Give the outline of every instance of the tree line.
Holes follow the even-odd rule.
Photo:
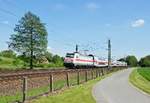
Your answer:
[[[138,61],[136,57],[134,55],[130,55],[124,58],[119,59],[119,61],[123,61],[127,62],[128,66],[134,67],[137,66],[146,67],[150,67],[150,55],[143,57]]]
[[[8,63],[11,64],[10,67],[15,66],[13,67],[20,68],[26,68],[30,67],[30,57],[22,54],[19,55],[14,52],[15,51],[9,50],[4,50],[0,52],[0,68],[2,68],[2,65],[8,65]],[[58,55],[54,55],[51,53],[47,51],[41,55],[38,56],[33,58],[33,67],[37,67],[36,68],[40,67],[44,68],[53,67],[62,67],[63,65],[63,57],[61,57]]]

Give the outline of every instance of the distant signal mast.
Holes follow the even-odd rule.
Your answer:
[[[78,52],[78,45],[76,43],[76,52]]]
[[[108,39],[108,67],[110,70],[111,66],[111,41],[112,40]]]

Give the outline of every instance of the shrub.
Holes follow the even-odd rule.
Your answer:
[[[145,57],[140,59],[139,64],[140,66],[145,67],[150,67],[150,55],[149,55]]]
[[[24,62],[19,59],[15,59],[13,62],[13,65],[16,66],[23,66],[24,64]]]
[[[133,66],[131,67],[137,66],[138,62],[136,57],[134,56],[127,56],[126,59],[127,64],[130,66]]]
[[[11,50],[3,50],[5,51],[1,51],[0,54],[1,56],[11,58],[15,58],[16,57],[16,53],[15,53]]]

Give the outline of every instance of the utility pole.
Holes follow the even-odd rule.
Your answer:
[[[76,45],[76,52],[78,52],[78,45]]]
[[[112,68],[111,67],[111,42],[109,38],[108,40],[108,69]]]

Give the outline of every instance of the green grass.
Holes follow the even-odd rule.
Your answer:
[[[133,70],[131,74],[130,75],[129,80],[133,85],[147,93],[150,94],[150,81],[147,79],[145,78],[149,78],[150,75],[148,75],[149,73],[148,74],[149,70],[148,71],[144,69],[141,68],[139,69],[140,68]]]
[[[33,97],[47,92],[49,91],[49,85],[45,85],[47,86],[43,86],[38,88],[34,88],[27,91],[27,98]],[[19,92],[17,93],[15,94],[17,95],[5,96],[0,96],[0,103],[7,103],[15,101],[22,101],[22,94],[23,93]],[[53,87],[54,90],[59,90],[64,87],[66,86],[66,80],[62,79],[60,80],[54,81],[53,85],[54,89]],[[69,83],[70,81],[70,85],[76,85],[77,83],[77,78],[75,74],[74,77],[73,75],[71,79],[70,77]],[[85,80],[85,77],[84,76],[80,76],[80,80]]]
[[[13,70],[17,69],[18,68],[23,68],[24,66],[24,62],[21,60],[19,60],[16,62],[17,59],[13,58],[9,58],[0,56],[0,69],[5,70],[7,69],[8,71],[8,69]]]
[[[32,97],[45,93],[49,91],[49,85],[45,86],[43,86],[38,88],[34,88],[27,91],[27,96],[28,98]],[[15,94],[17,95],[5,96],[0,96],[0,103],[7,103],[15,101],[22,101],[22,94],[23,93],[19,92],[17,93]],[[53,85],[54,89],[55,90],[59,90],[65,86],[66,84],[66,80],[58,80],[56,81],[55,81]],[[70,83],[75,83],[77,81],[76,78],[77,77],[74,77],[70,79]]]
[[[0,70],[16,70],[25,68],[29,68],[28,64],[23,61],[19,59],[13,58],[11,58],[0,56]],[[34,69],[47,69],[60,68],[60,67],[63,68],[64,67],[63,64],[60,64],[50,63],[48,64],[36,64],[34,65]]]
[[[102,78],[98,78],[94,80],[90,80],[89,82],[82,84],[78,86],[73,87],[58,94],[49,96],[47,97],[40,97],[39,99],[31,101],[33,102],[31,103],[94,103],[96,102],[92,96],[92,89],[93,85],[99,81],[103,78],[105,77],[100,77]]]
[[[91,94],[91,91],[92,87],[95,83],[105,77],[103,75],[103,77],[93,80],[91,80],[88,82],[84,84],[82,84],[78,86],[73,87],[60,94],[42,98],[42,97],[39,99],[32,102],[34,103],[79,103],[77,102],[82,103],[95,103],[95,102]],[[21,101],[22,99],[22,93],[20,92],[18,93],[15,94],[17,95],[7,96],[0,96],[0,103],[9,103],[15,101]],[[31,97],[36,96],[40,94],[42,94],[49,91],[49,85],[46,86],[45,86],[38,88],[34,88],[30,90],[28,90],[27,95],[27,97]],[[54,90],[60,89],[64,87],[66,85],[66,81],[64,80],[58,80],[54,82],[53,87],[54,85]],[[69,81],[71,83],[69,84],[75,85],[77,84],[77,80],[76,75],[75,75],[71,77]],[[85,77],[84,76],[80,76],[80,80],[85,80]],[[65,102],[62,102],[63,101]]]
[[[150,81],[150,68],[140,68],[137,70],[139,74],[143,76],[143,77],[149,81]]]
[[[0,96],[0,103],[10,103],[16,101],[21,101],[22,99],[22,94],[20,93],[16,93],[16,95],[8,96]]]

